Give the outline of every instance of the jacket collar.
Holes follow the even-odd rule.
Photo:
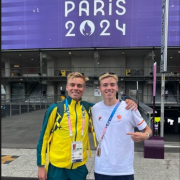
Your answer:
[[[78,101],[73,100],[70,96],[66,96],[68,97],[66,98],[68,102],[69,106],[71,104],[78,104],[76,103],[81,104],[82,104],[82,99],[81,99]]]

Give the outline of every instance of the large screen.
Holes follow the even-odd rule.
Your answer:
[[[36,48],[40,49],[53,48],[83,48],[100,47],[104,48],[127,47],[154,47],[161,46],[161,35],[162,13],[162,0],[1,0],[2,9],[1,14],[1,49],[32,49]],[[169,0],[169,16],[168,39],[168,46],[180,46],[179,38],[180,40],[180,0]]]

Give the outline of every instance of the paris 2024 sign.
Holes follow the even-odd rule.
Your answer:
[[[2,7],[1,40],[1,47],[3,50],[8,49],[32,49],[36,48],[40,49],[63,48],[92,48],[96,47],[105,48],[115,48],[121,47],[125,48],[140,47],[161,47],[162,0],[2,0],[1,3]],[[168,46],[180,46],[179,38],[180,30],[179,23],[180,19],[179,15],[180,9],[179,0],[169,0],[169,13]]]

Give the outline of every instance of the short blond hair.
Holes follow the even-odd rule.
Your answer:
[[[110,77],[115,79],[118,84],[118,77],[115,73],[111,73],[107,72],[99,76],[99,84],[103,79],[108,78]]]
[[[67,77],[67,81],[71,78],[82,78],[85,82],[89,80],[89,78],[85,76],[81,73],[77,72],[73,72],[69,73]]]

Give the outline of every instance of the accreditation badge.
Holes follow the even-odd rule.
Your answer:
[[[72,163],[77,162],[82,162],[83,160],[83,145],[81,141],[76,141],[78,142],[72,142],[71,146],[71,150],[72,154],[71,152],[72,159]]]

